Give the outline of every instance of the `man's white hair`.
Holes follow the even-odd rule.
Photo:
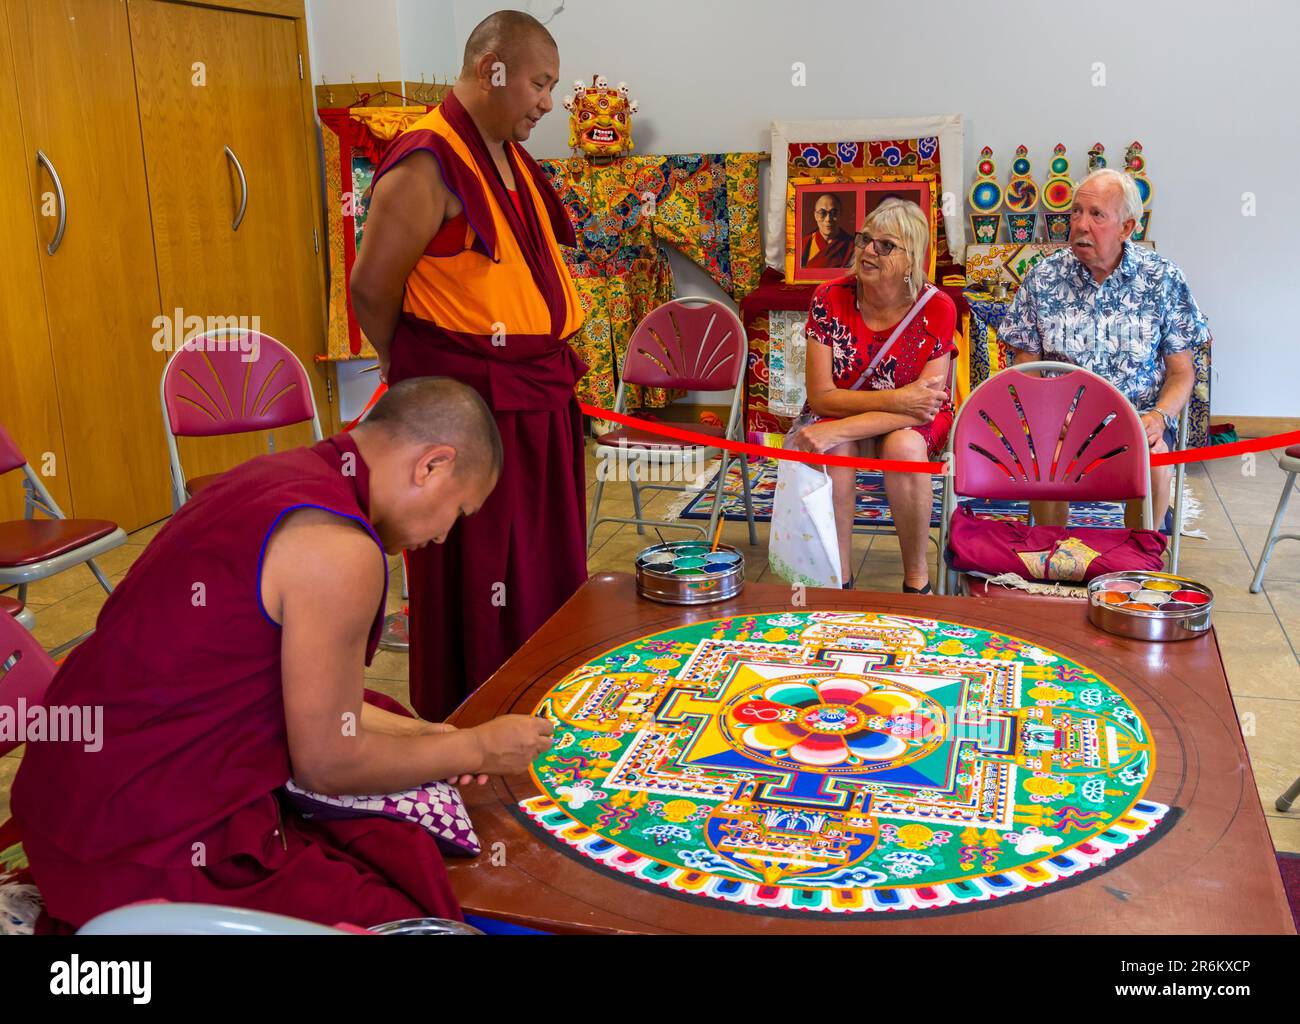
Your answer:
[[[1122,220],[1131,219],[1140,222],[1143,211],[1142,200],[1135,181],[1131,175],[1112,168],[1101,168],[1090,173],[1079,186],[1080,189],[1094,183],[1108,183],[1118,186],[1121,192],[1121,203],[1120,210]]]

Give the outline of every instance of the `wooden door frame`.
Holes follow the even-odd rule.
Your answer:
[[[323,331],[319,338],[319,355],[326,355],[329,316],[328,303],[328,230],[322,198],[325,188],[325,177],[318,146],[319,131],[311,70],[308,32],[304,0],[156,0],[156,2],[257,14],[284,18],[294,21],[295,39],[302,62],[300,93],[303,116],[303,148],[310,171],[311,210],[318,240],[316,267],[317,297]],[[338,432],[341,426],[337,400],[338,390],[335,367],[329,363],[319,362],[307,368],[325,386],[326,408],[319,410],[323,431],[327,435]]]

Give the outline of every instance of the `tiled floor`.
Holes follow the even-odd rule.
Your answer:
[[[1249,595],[1248,586],[1285,477],[1272,454],[1257,455],[1253,465],[1236,458],[1192,466],[1188,479],[1204,511],[1197,524],[1209,538],[1184,540],[1181,570],[1209,584],[1216,593],[1215,625],[1265,811],[1277,849],[1300,853],[1300,807],[1286,816],[1276,810],[1274,801],[1300,771],[1300,542],[1284,542],[1275,549],[1264,594]],[[105,596],[84,567],[31,587],[27,598],[37,617],[36,636],[50,648],[89,629]],[[896,591],[901,584],[897,542],[892,536],[858,537],[854,547],[858,588]],[[643,537],[630,525],[608,524],[599,528],[589,562],[590,571],[629,571],[636,553],[658,539],[652,529]],[[367,673],[368,685],[405,702],[408,693],[406,656],[381,651]],[[767,526],[759,524],[759,545],[750,548],[744,523],[726,523],[721,538],[746,552],[748,579],[767,578]],[[153,526],[130,536],[130,543],[104,557],[100,564],[113,581],[119,580],[159,527]],[[605,490],[601,514],[627,516],[633,512],[627,484],[609,483]],[[9,789],[22,749],[0,760],[0,821],[7,815]],[[644,511],[655,519],[675,496],[656,491],[645,500]],[[394,561],[389,606],[400,606],[401,577]],[[1284,528],[1300,533],[1300,500],[1293,501]],[[691,536],[682,530],[663,529],[665,540]],[[588,460],[589,500],[595,485],[594,461]]]

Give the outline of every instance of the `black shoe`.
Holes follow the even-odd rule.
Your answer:
[[[928,582],[923,588],[914,588],[904,583],[901,591],[905,594],[909,594],[928,595],[932,593],[932,585]]]
[[[846,590],[850,590],[854,589],[853,581],[849,581],[842,584],[842,589]]]

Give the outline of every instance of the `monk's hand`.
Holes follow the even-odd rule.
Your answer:
[[[1166,426],[1163,416],[1159,413],[1153,411],[1143,414],[1140,418],[1147,437],[1148,446],[1153,448],[1163,438]]]
[[[429,735],[444,734],[457,731],[457,727],[449,723],[443,722],[428,722],[419,719],[416,735]],[[448,784],[456,786],[465,786],[475,783],[482,785],[488,781],[487,775],[479,774],[463,774],[449,777],[445,780]]]
[[[792,440],[792,444],[795,450],[820,454],[827,452],[845,441],[839,434],[838,421],[830,420],[806,425],[797,432]]]
[[[474,728],[482,756],[480,773],[496,775],[518,774],[524,772],[534,759],[551,747],[554,731],[553,723],[547,718],[510,714],[493,719]]]
[[[901,388],[893,390],[890,411],[905,416],[918,418],[926,422],[932,421],[947,397],[945,380],[941,377],[931,377],[918,380]]]

